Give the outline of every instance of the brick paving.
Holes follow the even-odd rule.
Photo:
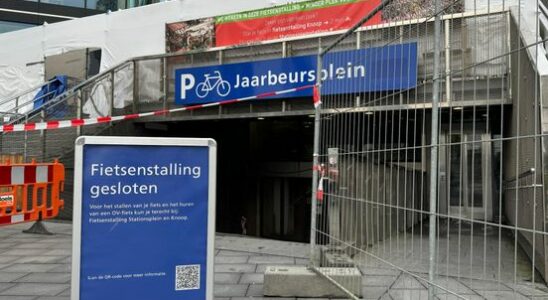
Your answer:
[[[47,228],[56,234],[51,236],[24,234],[20,230],[28,228],[29,224],[1,227],[0,232],[0,300],[70,300],[70,279],[72,226],[68,223],[47,222]],[[286,242],[231,235],[218,234],[216,238],[215,265],[215,299],[262,299],[264,271],[268,265],[307,265],[308,244]],[[427,299],[428,293],[424,283],[402,272],[378,264],[360,268],[364,275],[362,281],[365,299],[401,300],[412,299]],[[485,299],[489,300],[502,299],[548,299],[541,283],[540,289],[525,285],[497,284],[490,281],[472,280],[453,277],[447,277],[438,283],[462,295],[467,299]],[[442,292],[437,293],[437,298],[441,300],[450,300],[459,298]],[[416,272],[421,277],[427,274]]]

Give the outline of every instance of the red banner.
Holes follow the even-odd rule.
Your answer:
[[[287,11],[296,11],[282,14],[270,13],[266,10],[252,12],[221,17],[217,19],[215,28],[216,46],[225,46],[254,43],[262,41],[284,38],[301,35],[348,29],[354,25],[377,6],[381,3],[381,0],[361,0],[347,1],[341,0],[342,4],[332,5],[338,1],[324,1],[315,7],[311,5],[322,1],[313,1],[306,4],[289,4]],[[382,23],[380,11],[364,26]]]
[[[310,34],[349,29],[356,24],[376,7],[381,4],[381,0],[310,0],[262,9],[231,14],[196,20],[191,20],[174,23],[166,24],[166,52],[170,53],[206,49],[217,46],[230,46],[259,43],[265,41]],[[433,15],[433,6],[434,0],[411,0],[407,1],[395,1],[386,6],[364,25],[365,26],[389,22],[421,18]],[[464,8],[463,0],[442,0],[443,6],[452,6],[444,12],[448,14],[462,12]]]

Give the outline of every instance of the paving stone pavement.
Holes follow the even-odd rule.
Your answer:
[[[72,227],[70,223],[46,222],[48,229],[56,235],[50,236],[23,234],[20,230],[28,228],[29,224],[0,227],[0,300],[70,300],[70,280]],[[264,271],[268,265],[307,265],[308,244],[286,242],[231,235],[218,234],[216,238],[215,263],[215,298],[231,300],[246,299],[268,299],[263,297]],[[361,268],[363,275],[362,283],[365,299],[407,300],[428,298],[428,290],[424,283],[415,277],[387,267],[378,266]],[[504,299],[548,299],[548,295],[540,290],[528,288],[521,285],[516,286],[448,277],[438,283],[470,300],[481,299],[487,300]],[[437,291],[438,300],[451,300],[460,298],[443,291]],[[427,274],[417,274],[424,278]],[[279,299],[297,299],[293,298],[275,298]]]

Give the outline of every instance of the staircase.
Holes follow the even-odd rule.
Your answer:
[[[50,162],[57,159],[65,165],[66,175],[65,190],[62,194],[62,199],[72,199],[74,166],[74,140],[81,135],[100,135],[125,134],[116,132],[116,127],[125,128],[128,124],[115,123],[111,124],[102,124],[76,128],[65,128],[53,130],[43,130],[0,133],[0,153],[12,157],[17,157],[26,162],[33,160],[40,162]],[[34,87],[12,98],[0,101],[0,105],[9,102],[18,104],[0,113],[4,125],[12,125],[28,123],[36,123],[45,121],[64,120],[82,118],[83,114],[83,105],[88,100],[98,95],[98,86],[102,86],[104,82],[111,81],[118,67],[114,68],[80,83],[73,84],[72,88],[55,98],[47,102],[41,107],[34,109],[28,109],[33,103],[33,96],[41,86]],[[65,201],[65,209],[61,212],[59,217],[63,219],[72,219],[72,201]],[[111,97],[107,99],[109,107],[113,107]]]

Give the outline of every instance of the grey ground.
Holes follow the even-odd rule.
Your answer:
[[[0,300],[68,300],[70,296],[71,238],[72,225],[65,223],[46,223],[49,230],[56,234],[51,236],[24,234],[20,230],[28,228],[29,224],[1,227],[0,232]],[[239,299],[262,298],[264,269],[269,265],[307,265],[308,245],[302,244],[228,235],[218,235],[216,239],[215,263],[215,299]],[[427,289],[421,281],[392,268],[378,266],[361,267],[363,275],[362,285],[366,299],[427,299]],[[439,283],[469,299],[548,299],[543,289],[525,285],[497,284],[487,281],[471,280],[453,277],[447,277]],[[439,292],[438,298],[442,300],[459,298]],[[426,274],[417,273],[420,277]]]

